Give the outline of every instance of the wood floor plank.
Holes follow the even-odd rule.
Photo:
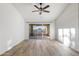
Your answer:
[[[60,44],[56,41],[52,40],[24,40],[24,41],[14,47],[10,50],[1,55],[2,56],[78,56],[79,54],[75,52],[69,48],[65,47],[62,47],[64,46]]]

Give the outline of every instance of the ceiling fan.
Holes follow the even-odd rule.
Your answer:
[[[40,6],[39,7],[36,5],[33,6],[39,10],[35,10],[31,12],[39,12],[40,16],[42,13],[43,12],[49,13],[50,11],[44,10],[46,9],[50,6],[48,5],[47,5],[44,7],[42,7],[43,3],[39,3]]]

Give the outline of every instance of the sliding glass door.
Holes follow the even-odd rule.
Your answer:
[[[75,29],[73,28],[61,28],[59,29],[58,30],[58,40],[64,44],[66,46],[70,47],[75,45],[74,41],[75,37]]]
[[[30,24],[30,32],[29,32],[30,34],[30,38],[39,39],[41,39],[45,36],[49,36],[49,24]]]

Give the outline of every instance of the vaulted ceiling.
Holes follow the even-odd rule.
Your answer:
[[[16,8],[21,14],[24,18],[26,22],[50,22],[54,20],[63,12],[64,8],[67,8],[65,7],[69,4],[63,3],[45,3],[44,2],[43,7],[47,5],[50,5],[50,7],[45,10],[51,11],[49,12],[51,13],[47,13],[43,12],[42,15],[38,15],[40,14],[37,12],[32,12],[33,10],[37,10],[34,6],[34,5],[38,5],[39,7],[39,4],[37,3],[16,3],[14,4],[13,4]]]

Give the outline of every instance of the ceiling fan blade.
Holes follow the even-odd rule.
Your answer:
[[[39,10],[33,10],[35,11],[31,11],[34,12],[39,12]]]
[[[50,13],[50,11],[44,10],[42,11],[49,13]]]
[[[38,6],[34,5],[37,9],[40,9]]]
[[[49,7],[49,5],[48,5],[43,8],[44,9],[45,9]]]

